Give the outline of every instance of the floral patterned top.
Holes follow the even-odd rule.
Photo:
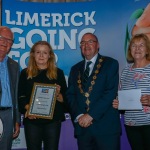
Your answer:
[[[137,89],[141,89],[142,95],[148,94],[149,96],[150,94],[150,64],[149,64],[143,68],[132,68],[132,65],[134,64],[132,64],[128,66],[123,70],[121,77],[120,84],[121,90]],[[131,126],[137,126],[146,125],[150,125],[150,107],[144,105],[142,110],[126,110],[125,113],[125,117],[124,115],[125,120],[125,124]]]

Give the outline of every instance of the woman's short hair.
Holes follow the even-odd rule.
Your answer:
[[[134,59],[131,54],[131,48],[134,42],[137,41],[141,40],[142,38],[145,42],[145,45],[147,50],[146,59],[149,60],[150,60],[150,41],[148,37],[146,37],[148,36],[142,33],[141,34],[137,34],[132,37],[129,44],[127,54],[127,61],[130,63],[134,62]]]

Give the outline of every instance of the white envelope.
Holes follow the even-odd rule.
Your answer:
[[[140,110],[142,109],[142,105],[140,101],[141,95],[141,89],[133,89],[131,90],[124,90],[118,91],[118,96],[119,104],[118,109],[121,110]]]

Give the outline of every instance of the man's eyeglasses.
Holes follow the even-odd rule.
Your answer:
[[[86,44],[91,45],[96,42],[98,41],[95,40],[91,40],[87,41],[82,41],[81,40],[80,45],[83,46]]]
[[[14,42],[13,39],[9,39],[0,35],[0,41],[2,41],[2,40],[7,42],[11,44]]]

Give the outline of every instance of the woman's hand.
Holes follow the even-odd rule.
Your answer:
[[[56,96],[60,94],[61,86],[56,84],[55,83],[56,87]]]
[[[144,95],[140,98],[142,99],[140,100],[143,106],[150,106],[150,95]]]
[[[63,102],[63,97],[61,93],[60,92],[57,96],[56,100],[60,102]]]
[[[114,99],[112,104],[113,108],[118,109],[119,103],[120,102],[116,99]]]
[[[29,105],[28,103],[25,107],[26,111],[25,116],[26,119],[28,117],[30,119],[36,119],[36,117],[34,116],[29,116],[28,113]]]
[[[61,93],[60,94],[61,86],[56,84],[56,100],[60,102],[63,102],[63,97]]]

